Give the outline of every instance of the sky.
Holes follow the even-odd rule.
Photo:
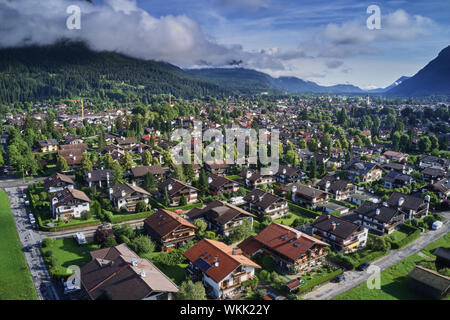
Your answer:
[[[440,51],[449,45],[450,33],[450,1],[424,0],[409,1],[305,0],[93,0],[94,5],[84,1],[54,0],[0,0],[0,46],[14,46],[33,43],[50,44],[62,37],[85,40],[94,50],[111,50],[139,58],[166,61],[184,68],[213,67],[241,67],[254,69],[276,76],[294,76],[323,85],[353,84],[365,89],[386,87],[402,76],[412,76],[438,55]],[[68,30],[65,25],[67,17],[66,8],[73,3],[81,7],[81,30]],[[372,15],[366,11],[370,5],[378,5],[381,14],[380,29],[369,30],[366,21]]]

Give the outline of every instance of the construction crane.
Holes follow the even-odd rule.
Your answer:
[[[79,100],[68,100],[68,101],[81,103],[81,117],[83,121],[84,119],[84,104],[83,99]]]

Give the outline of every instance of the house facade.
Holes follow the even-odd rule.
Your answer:
[[[109,197],[112,202],[117,210],[124,208],[128,211],[135,211],[137,203],[141,201],[145,202],[148,206],[150,194],[145,190],[135,185],[127,183],[120,183],[109,189]]]
[[[68,188],[53,193],[50,204],[50,209],[53,215],[53,219],[59,219],[63,218],[67,219],[74,218],[80,218],[82,213],[90,210],[90,203],[91,201],[87,195],[83,192],[79,190]]]
[[[279,218],[287,214],[289,210],[287,200],[273,194],[265,192],[259,189],[255,189],[246,195],[243,199],[245,202],[244,208],[251,212],[256,212],[260,216],[269,216],[275,219]]]

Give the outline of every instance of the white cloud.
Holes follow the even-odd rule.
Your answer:
[[[67,30],[66,25],[66,8],[74,3],[68,0],[18,0],[14,1],[0,0],[0,46],[18,46],[28,44],[51,44],[62,38],[86,41],[94,50],[103,50],[114,51],[137,58],[167,61],[182,66],[203,65],[218,66],[242,62],[243,66],[256,68],[261,67],[279,69],[283,69],[283,65],[275,58],[264,53],[244,51],[241,45],[221,45],[202,31],[198,23],[185,15],[175,16],[170,15],[157,18],[153,17],[146,11],[139,8],[134,0],[106,0],[100,5],[95,5],[85,2],[76,2],[81,8],[81,30]]]

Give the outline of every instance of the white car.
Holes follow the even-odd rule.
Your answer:
[[[76,279],[74,279],[70,282],[64,282],[63,278],[62,280],[64,288],[64,294],[68,294],[82,289],[80,287],[77,283]]]
[[[437,230],[441,228],[443,224],[441,221],[435,221],[432,225],[432,229],[435,230]]]
[[[30,213],[29,216],[30,223],[33,224],[36,222],[34,215]]]

